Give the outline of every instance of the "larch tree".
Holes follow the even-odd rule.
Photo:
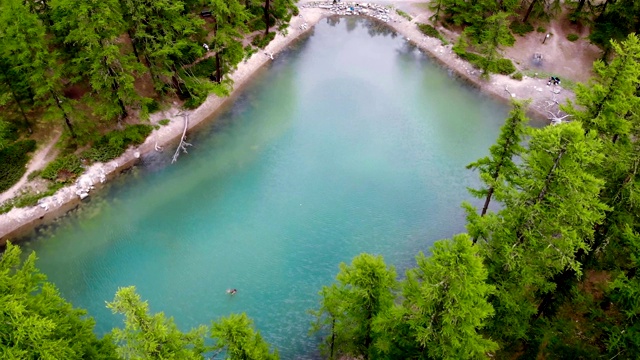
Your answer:
[[[184,3],[180,1],[158,0],[120,0],[123,16],[126,21],[127,32],[131,38],[136,54],[144,59],[153,80],[156,91],[166,91],[168,86],[175,88],[179,94],[184,95],[189,93],[189,88],[185,86],[185,82],[179,70],[186,64],[190,63],[204,54],[204,49],[195,39],[200,34],[201,28],[204,23],[202,19],[197,18],[185,11]]]
[[[574,119],[581,121],[586,130],[595,130],[601,137],[608,137],[615,143],[620,136],[628,136],[631,129],[632,124],[627,118],[640,110],[640,99],[635,93],[640,83],[640,41],[637,35],[631,33],[627,39],[620,44],[612,40],[611,45],[614,51],[614,58],[608,65],[601,60],[594,62],[594,72],[596,76],[586,85],[579,84],[576,90],[576,100],[577,108],[570,103],[562,109],[573,115]]]
[[[38,17],[27,9],[21,1],[15,0],[3,0],[2,7],[10,10],[5,14],[12,15],[5,19],[5,50],[5,60],[9,62],[14,70],[25,75],[27,79],[29,91],[33,93],[33,100],[35,105],[43,108],[45,112],[44,117],[55,120],[63,119],[72,137],[76,136],[70,116],[73,110],[72,101],[63,95],[62,68],[58,62],[60,58],[57,50],[50,50],[44,25]]]
[[[355,257],[350,265],[340,264],[340,271],[336,278],[338,283],[329,287],[325,286],[320,293],[322,298],[319,310],[313,312],[316,318],[316,322],[312,329],[315,333],[329,328],[330,333],[325,341],[330,347],[333,356],[337,357],[346,355],[369,359],[375,351],[374,345],[375,339],[373,324],[377,316],[391,308],[394,300],[393,290],[397,288],[396,275],[394,267],[387,267],[382,257],[364,253]]]
[[[121,120],[128,115],[127,107],[134,105],[140,106],[142,102],[134,87],[135,73],[141,70],[141,65],[137,63],[133,55],[125,51],[119,38],[125,28],[119,4],[116,0],[97,1],[93,0],[71,1],[65,0],[52,0],[51,4],[55,22],[55,27],[60,32],[65,34],[64,43],[72,45],[74,50],[70,60],[73,77],[78,80],[87,76],[95,95],[103,100],[98,102],[94,110],[107,119],[116,118]]]
[[[451,240],[442,240],[435,243],[428,258],[421,252],[416,258],[418,267],[407,270],[407,279],[402,283],[404,297],[397,322],[406,324],[409,329],[409,335],[415,344],[411,347],[420,351],[415,357],[421,359],[482,359],[498,348],[497,344],[481,333],[486,321],[495,313],[487,298],[493,291],[493,286],[486,284],[488,274],[478,253],[478,248],[472,244],[471,240],[467,234],[455,235]]]
[[[232,360],[275,360],[279,359],[277,351],[271,351],[268,344],[254,328],[253,321],[244,313],[240,314],[232,314],[228,317],[224,317],[212,323],[210,334],[215,343],[213,350],[217,353],[221,351],[226,355],[225,359]]]
[[[466,169],[478,170],[481,180],[486,186],[479,189],[469,189],[470,193],[474,196],[481,199],[484,198],[484,204],[480,215],[483,216],[487,213],[491,200],[497,188],[499,189],[503,187],[505,183],[512,186],[513,180],[519,173],[519,169],[514,161],[516,157],[520,156],[524,150],[521,144],[526,133],[526,125],[528,121],[525,112],[527,103],[512,101],[512,109],[502,127],[496,143],[489,148],[490,156],[482,158],[468,165]],[[498,194],[498,200],[501,200],[500,194]]]
[[[115,313],[124,315],[124,329],[116,328],[111,332],[117,347],[118,354],[125,359],[168,359],[201,360],[206,350],[204,339],[207,330],[204,325],[185,333],[178,329],[172,318],[166,318],[162,312],[153,314],[149,314],[149,307],[147,302],[142,300],[136,292],[135,287],[119,288],[113,301],[107,303],[107,307]]]
[[[237,66],[244,57],[244,50],[242,44],[243,36],[248,30],[246,24],[251,17],[244,5],[237,0],[208,0],[207,4],[211,10],[214,23],[213,38],[211,44],[211,51],[215,52],[216,68],[216,82],[221,83],[225,75]]]
[[[512,339],[525,338],[530,321],[546,314],[547,306],[556,287],[553,277],[568,269],[575,274],[581,274],[581,264],[576,257],[577,252],[588,248],[593,238],[593,227],[602,221],[607,207],[598,198],[603,182],[588,171],[602,161],[601,143],[593,132],[585,133],[579,122],[532,130],[528,151],[524,154],[521,174],[515,181],[519,190],[510,194],[512,198],[505,200],[506,207],[487,223],[489,238],[482,246],[489,272],[489,282],[497,287],[496,295],[492,301],[497,315],[494,319],[493,330],[502,337]]]
[[[117,359],[114,346],[108,337],[101,340],[96,337],[93,331],[94,321],[86,316],[86,311],[75,308],[61,297],[58,291],[35,266],[36,256],[33,252],[22,262],[20,248],[9,243],[0,258],[0,359],[34,359]]]

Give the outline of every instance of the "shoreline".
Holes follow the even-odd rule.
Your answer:
[[[316,7],[319,2],[305,2],[299,4],[300,14],[292,18],[286,36],[278,33],[273,41],[266,47],[239,64],[237,69],[230,76],[234,83],[233,88],[228,97],[221,98],[211,94],[201,106],[193,110],[181,110],[174,105],[170,109],[157,112],[150,116],[150,125],[156,125],[161,119],[169,119],[170,123],[153,131],[143,144],[126,150],[120,157],[106,163],[96,163],[87,168],[75,183],[64,187],[51,196],[41,199],[37,205],[24,208],[14,208],[10,211],[0,215],[0,247],[4,246],[9,239],[22,237],[40,225],[48,224],[79,206],[83,198],[90,196],[90,192],[103,187],[105,183],[136,164],[143,155],[165,147],[165,151],[174,151],[173,144],[180,140],[183,134],[184,124],[182,113],[188,114],[189,121],[187,131],[194,129],[220,112],[237,97],[254,75],[271,60],[271,56],[275,56],[305,35],[311,32],[318,22],[330,16],[351,16],[334,14],[329,9]],[[522,100],[532,98],[528,112],[531,117],[547,119],[546,111],[552,102],[563,103],[574,95],[570,91],[564,90],[559,94],[548,96],[546,80],[526,77],[521,81],[513,80],[506,76],[492,74],[488,80],[481,79],[479,71],[453,53],[451,45],[443,46],[438,39],[425,37],[417,28],[416,23],[425,22],[429,14],[426,10],[410,22],[391,10],[389,15],[393,19],[387,22],[364,15],[356,15],[380,22],[392,29],[453,75],[499,101],[508,102],[513,98]],[[382,6],[399,4],[403,2],[385,2],[377,3]],[[418,20],[425,16],[424,22]]]

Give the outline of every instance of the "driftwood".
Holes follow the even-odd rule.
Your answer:
[[[184,153],[188,153],[186,147],[191,146],[193,145],[185,141],[186,137],[186,132],[188,128],[189,114],[184,112],[179,112],[181,113],[176,114],[176,116],[180,115],[183,116],[184,120],[184,126],[183,133],[175,153],[172,159],[172,163],[176,162],[179,156],[181,149]]]

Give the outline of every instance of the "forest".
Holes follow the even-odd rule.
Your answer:
[[[427,254],[417,254],[415,266],[401,275],[379,255],[360,254],[349,264],[340,264],[335,282],[319,289],[318,306],[311,311],[310,334],[320,339],[322,356],[331,359],[535,359],[554,358],[591,359],[636,359],[640,351],[640,279],[635,275],[640,264],[640,79],[639,1],[622,0],[594,3],[582,0],[571,4],[575,21],[587,21],[593,29],[591,39],[603,48],[603,59],[594,62],[592,80],[575,88],[576,100],[560,105],[571,121],[538,129],[527,125],[527,102],[515,102],[490,153],[467,166],[479,176],[482,186],[468,191],[482,203],[481,209],[464,202],[467,219],[466,233],[436,242]],[[294,12],[293,3],[233,3],[229,0],[206,3],[211,12],[229,14],[210,23],[197,16],[203,3],[115,1],[100,2],[56,0],[41,2],[0,0],[1,105],[10,118],[3,121],[2,151],[15,146],[30,148],[23,136],[41,118],[63,122],[72,150],[92,141],[111,143],[93,135],[89,113],[116,124],[132,112],[146,113],[160,94],[176,93],[188,101],[209,92],[228,91],[224,76],[246,55],[239,38],[249,30],[259,31],[258,39],[266,38],[265,13],[277,28]],[[133,287],[121,288],[107,307],[125,318],[122,327],[99,339],[93,332],[94,320],[67,302],[36,267],[36,254],[23,258],[19,247],[9,244],[0,259],[0,357],[4,359],[197,359],[223,357],[229,359],[275,359],[279,357],[245,314],[232,314],[186,332],[162,313],[152,313]],[[487,37],[473,35],[495,16],[517,29],[537,17],[550,16],[555,2],[543,0],[525,2],[433,0],[434,21],[459,22],[468,41],[464,51],[488,48]],[[202,55],[207,25],[213,29],[212,66],[206,76],[197,77],[189,65]],[[73,84],[81,84],[93,97],[72,99],[66,91]],[[119,136],[123,142],[136,140],[145,130],[125,127]],[[141,96],[137,85],[142,76],[153,86],[149,97]],[[153,21],[173,21],[172,26],[161,26]],[[213,81],[204,81],[214,72]]]

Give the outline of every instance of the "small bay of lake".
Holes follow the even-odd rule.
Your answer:
[[[21,244],[27,252],[35,250],[39,257],[38,266],[75,306],[86,308],[96,320],[100,335],[123,323],[105,307],[119,287],[135,285],[153,312],[164,311],[184,330],[234,312],[245,312],[253,319],[266,340],[279,349],[282,359],[316,358],[318,339],[307,335],[311,318],[306,311],[317,306],[319,289],[334,279],[340,262],[347,262],[363,251],[381,255],[401,273],[414,264],[414,256],[439,239],[464,231],[465,217],[459,203],[471,199],[465,187],[477,185],[477,174],[465,169],[465,165],[488,153],[508,109],[449,76],[412,45],[376,22],[359,18],[331,18],[318,24],[311,35],[281,54],[244,89],[235,102],[212,121],[189,136],[193,147],[170,166],[173,149],[143,157],[141,164],[89,198],[82,207],[50,226],[37,231]],[[236,296],[226,295],[227,288],[238,288]]]

